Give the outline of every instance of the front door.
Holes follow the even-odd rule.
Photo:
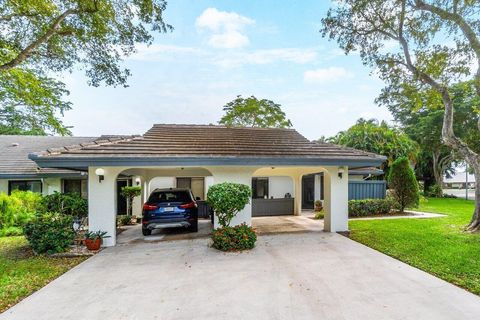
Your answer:
[[[128,186],[128,181],[126,180],[117,180],[117,214],[119,215],[123,215],[127,214],[127,199],[121,195],[121,191],[123,187]]]
[[[314,175],[306,175],[302,177],[302,209],[313,209],[314,207],[314,201],[315,197],[314,190]]]

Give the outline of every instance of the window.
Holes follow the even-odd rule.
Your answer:
[[[186,191],[162,191],[160,192],[155,192],[151,194],[148,200],[149,203],[156,203],[179,202],[184,203],[193,201],[192,200],[190,193]]]
[[[204,187],[205,183],[203,177],[178,177],[177,180],[177,188],[182,188],[191,189],[192,193],[193,194],[195,198],[200,198],[200,200],[203,200],[205,195],[204,194]]]
[[[75,193],[80,194],[83,198],[87,198],[88,196],[87,180],[85,179],[64,179],[63,182],[63,193]]]
[[[269,196],[269,188],[268,190],[269,179],[267,178],[252,178],[252,182],[253,198],[268,198]]]
[[[30,191],[38,193],[42,193],[42,184],[41,180],[20,180],[16,181],[9,181],[9,194],[11,194],[11,192],[15,190],[26,191]]]

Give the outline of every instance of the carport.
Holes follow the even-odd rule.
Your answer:
[[[250,185],[253,177],[290,177],[293,182],[293,197],[294,214],[301,215],[302,177],[307,174],[324,172],[324,203],[325,211],[324,230],[330,232],[348,231],[348,169],[369,166],[379,166],[386,158],[374,154],[326,143],[311,142],[293,129],[240,128],[209,125],[155,125],[142,136],[121,138],[116,141],[100,141],[30,154],[30,158],[43,168],[65,168],[88,171],[89,203],[89,229],[107,231],[110,238],[105,239],[105,246],[113,246],[116,242],[115,226],[116,208],[116,180],[119,175],[127,175],[134,176],[137,183],[142,186],[146,197],[151,180],[157,177],[202,177],[210,183],[205,185],[205,195],[209,185],[228,181]],[[250,203],[233,219],[232,224],[246,223],[250,225],[252,221],[252,208]]]

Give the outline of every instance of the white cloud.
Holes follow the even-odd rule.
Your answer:
[[[181,54],[201,54],[204,52],[197,48],[188,47],[172,45],[156,44],[149,45],[141,44],[136,45],[137,52],[128,58],[135,60],[144,61],[156,61],[160,60],[166,56],[172,54],[176,55]]]
[[[269,49],[257,50],[249,52],[236,52],[229,54],[223,54],[217,57],[214,61],[217,64],[223,67],[228,68],[241,66],[247,64],[256,65],[269,64],[279,62],[290,62],[300,64],[308,63],[314,61],[317,57],[317,50],[312,48],[307,48],[303,49],[299,48],[277,48],[275,49]]]
[[[313,70],[309,70],[304,73],[304,81],[311,83],[321,83],[330,82],[353,77],[353,74],[345,69],[340,67],[330,67],[328,68],[319,69]]]
[[[209,30],[212,34],[210,36],[208,41],[209,45],[218,48],[238,48],[243,47],[249,44],[249,38],[242,32],[247,25],[251,25],[255,23],[255,21],[249,18],[233,12],[220,11],[215,8],[206,8],[196,20],[196,28]]]

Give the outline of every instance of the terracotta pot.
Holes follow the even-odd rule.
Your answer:
[[[85,244],[88,249],[92,251],[94,251],[99,250],[102,243],[102,239],[100,238],[96,238],[98,239],[85,239]]]

